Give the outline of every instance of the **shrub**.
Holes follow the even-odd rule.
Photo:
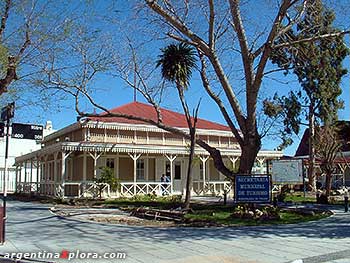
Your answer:
[[[115,178],[113,169],[112,169],[108,167],[100,167],[101,173],[99,177],[97,178],[95,178],[95,182],[99,184],[107,184],[109,185],[111,190],[114,191],[120,190],[120,184],[118,179],[116,178]],[[99,190],[99,195],[101,199],[102,196],[102,192],[104,187],[105,186],[101,185],[98,190]]]

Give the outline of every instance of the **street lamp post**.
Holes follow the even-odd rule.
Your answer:
[[[8,153],[9,147],[10,125],[10,120],[14,117],[14,113],[15,103],[13,102],[14,103],[10,103],[2,109],[1,116],[2,121],[6,121],[6,132],[5,137],[6,135],[5,156],[4,170],[3,179],[3,203],[2,224],[1,243],[2,245],[5,241],[5,231],[6,209],[7,190],[8,172]]]

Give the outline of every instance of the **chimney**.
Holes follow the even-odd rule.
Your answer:
[[[47,122],[46,120],[45,128],[46,130],[51,131],[53,128],[52,121],[48,120]]]

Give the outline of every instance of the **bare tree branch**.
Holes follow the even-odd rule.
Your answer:
[[[3,39],[3,35],[6,27],[7,21],[9,14],[9,12],[12,2],[11,0],[6,0],[4,13],[1,19],[0,34],[0,43],[1,43]]]
[[[298,40],[289,42],[281,43],[282,44],[273,45],[272,48],[275,49],[292,46],[298,44],[302,43],[309,42],[326,38],[330,38],[337,37],[348,34],[350,34],[350,30],[346,30],[338,32],[325,34],[308,38]]]

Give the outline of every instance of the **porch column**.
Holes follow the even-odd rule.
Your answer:
[[[99,155],[97,152],[94,152],[93,154],[89,152],[89,154],[93,160],[94,162],[94,178],[98,177],[97,176],[97,168],[96,170],[97,165],[97,161],[101,156],[103,154],[102,151]]]
[[[58,181],[57,170],[57,162],[58,152],[57,152],[55,153],[54,154],[54,180],[52,180],[56,183]]]
[[[87,157],[86,152],[83,152],[83,181],[85,184],[87,177]]]
[[[30,193],[32,192],[32,188],[33,176],[33,159],[31,159],[30,162],[30,180],[29,184],[30,182],[30,188],[29,186],[30,192]]]
[[[136,190],[137,174],[137,160],[140,158],[141,154],[135,154],[137,153],[131,154],[129,153],[128,155],[132,158],[133,162],[133,166],[134,168],[133,172],[134,178],[134,195],[136,195]]]
[[[21,186],[20,191],[23,192],[23,185],[24,179],[22,174],[24,173],[22,173],[23,169],[23,163],[24,162],[20,163],[19,179],[19,181],[21,184]]]
[[[36,192],[39,193],[40,176],[40,162],[39,157],[37,157],[36,164],[36,183],[37,189],[36,187]]]
[[[57,189],[56,185],[59,180],[58,181],[57,166],[57,162],[58,152],[57,152],[53,154],[54,158],[53,163],[54,166],[53,171],[53,175],[54,187],[53,185],[54,193],[52,194],[56,195],[57,193]],[[62,176],[61,179],[60,181],[62,181]],[[49,169],[50,171],[51,172],[51,169]],[[51,173],[50,175],[51,178]]]
[[[261,173],[261,169],[265,161],[265,157],[257,157],[256,159],[259,164],[259,168],[260,172],[258,173]]]
[[[117,153],[115,166],[116,174],[117,175],[115,175],[118,180],[119,178],[119,153]]]
[[[205,187],[206,179],[206,162],[209,158],[209,156],[203,157],[205,156],[201,156],[199,157],[202,162],[203,172],[203,188]]]
[[[27,161],[25,161],[24,164],[24,183],[26,186],[27,180]]]
[[[18,179],[18,166],[16,163],[15,168],[15,190],[14,188],[15,193],[17,193],[17,189]]]
[[[48,184],[48,165],[47,158],[48,160],[48,155],[45,155],[44,157],[44,161],[43,178],[44,183],[43,188],[43,194],[46,195],[48,194],[48,187],[49,189]]]
[[[65,195],[65,188],[66,172],[66,160],[72,152],[69,152],[67,153],[63,151],[60,153],[62,154],[61,165],[61,181],[63,190],[62,197],[66,196]]]
[[[347,167],[347,166],[348,165],[339,163],[338,166],[341,171],[343,175],[343,186],[347,185],[346,184],[345,172]]]
[[[173,172],[173,162],[176,158],[178,156],[174,155],[169,155],[169,157],[166,153],[165,156],[169,161],[170,163],[170,176],[171,188],[170,190],[172,195],[173,191],[174,183],[173,184],[174,179]]]
[[[229,157],[229,161],[230,160],[232,164],[232,168],[234,169],[237,161],[238,161],[239,157]]]

